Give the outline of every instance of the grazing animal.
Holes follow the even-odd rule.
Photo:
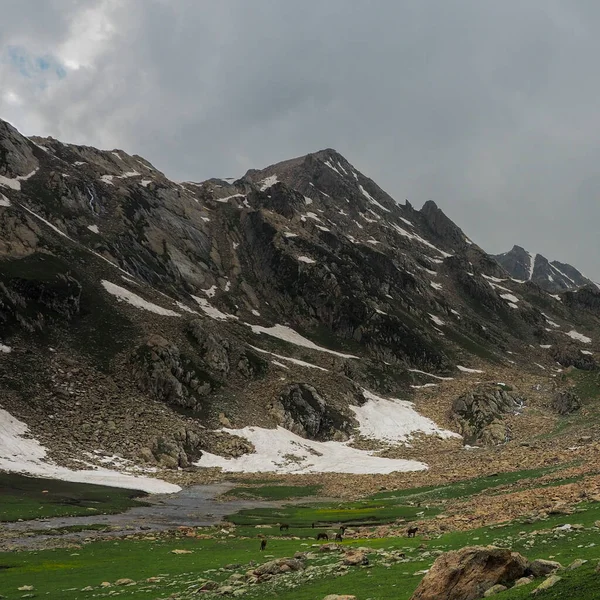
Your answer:
[[[342,525],[343,526],[340,526],[339,530],[342,535],[345,533],[346,527]]]
[[[265,539],[261,540],[260,551],[264,551],[267,545],[267,540]]]
[[[313,521],[312,526],[313,530],[315,528],[315,524]]]
[[[407,533],[407,537],[415,537],[416,534],[418,530],[418,527],[415,526],[413,527],[408,528]]]
[[[289,530],[289,524],[281,524],[280,527],[280,532],[286,530],[286,531]]]
[[[340,533],[338,532],[335,537],[335,541],[338,542],[342,542],[343,540],[343,538],[342,533]]]
[[[328,541],[329,539],[327,533],[326,533],[320,532],[322,533],[318,533],[317,538],[316,536],[317,541],[323,539]]]

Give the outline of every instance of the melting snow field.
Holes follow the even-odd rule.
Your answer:
[[[180,314],[172,310],[166,309],[147,301],[130,291],[117,285],[103,279],[101,282],[106,291],[117,298],[120,301],[124,301],[134,306],[159,315],[180,317]]]
[[[361,406],[350,406],[358,421],[360,434],[365,437],[390,442],[407,442],[415,433],[422,433],[428,435],[435,435],[441,438],[459,438],[460,436],[452,431],[440,429],[432,420],[419,414],[415,409],[412,402],[392,398],[388,399],[380,397],[363,388],[363,393],[368,402]]]
[[[242,437],[248,440],[255,446],[256,452],[236,458],[226,458],[205,452],[196,464],[201,467],[220,467],[227,472],[246,472],[315,473],[324,472],[361,474],[390,473],[396,471],[419,471],[428,469],[426,464],[418,461],[377,457],[370,452],[352,448],[343,442],[318,442],[305,439],[283,428],[271,429],[256,427],[246,427],[242,429],[224,429],[228,433]]]
[[[584,343],[589,344],[592,342],[592,339],[584,335],[579,333],[575,330],[570,331],[565,334],[573,339],[580,341]]]
[[[29,436],[29,430],[26,424],[20,421],[4,410],[0,408],[0,469],[8,471],[74,482],[104,485],[141,490],[150,493],[173,493],[179,491],[181,487],[161,480],[148,477],[140,477],[102,468],[77,471],[58,466],[46,458],[46,449],[36,440]]]
[[[12,205],[11,204],[8,198],[2,194],[0,192],[0,206],[5,207],[9,207]]]
[[[332,354],[344,358],[349,358],[358,359],[359,357],[334,351],[317,345],[301,335],[289,327],[278,324],[271,327],[265,327],[257,325],[246,324],[251,328],[254,333],[259,334],[263,333],[270,336],[286,341],[293,344],[315,350]]]

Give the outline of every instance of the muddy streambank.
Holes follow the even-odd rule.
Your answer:
[[[88,539],[111,537],[115,538],[142,532],[163,531],[183,526],[206,527],[219,524],[224,517],[240,510],[259,507],[277,507],[295,502],[293,500],[279,501],[253,500],[219,500],[220,496],[235,486],[235,484],[224,482],[215,484],[191,486],[173,494],[156,494],[141,499],[146,505],[131,508],[122,513],[105,515],[95,515],[71,517],[58,517],[6,523],[0,523],[0,551],[37,548],[75,543]],[[61,535],[45,535],[44,531],[67,527],[104,525],[107,529],[68,532]],[[311,500],[304,497],[303,502]]]

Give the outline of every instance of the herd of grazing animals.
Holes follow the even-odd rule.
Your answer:
[[[346,526],[341,525],[338,532],[336,533],[335,538],[335,542],[343,542],[343,536],[346,530]],[[407,537],[415,537],[418,530],[418,526],[412,526],[407,529]],[[324,540],[329,541],[329,535],[324,532],[319,532],[316,537],[316,541]],[[290,525],[286,523],[279,525],[280,532],[289,531]],[[260,551],[264,551],[267,545],[267,539],[262,539],[260,546]],[[312,528],[315,529],[315,524],[314,521],[311,525]]]

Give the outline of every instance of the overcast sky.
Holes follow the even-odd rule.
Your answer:
[[[594,0],[123,0],[2,0],[0,27],[0,114],[26,134],[51,135],[65,141],[139,153],[176,180],[239,176],[249,169],[331,146],[402,203],[406,197],[417,207],[431,197],[475,241],[491,253],[508,250],[515,244],[574,265],[600,281],[600,77],[598,72],[600,4]]]

